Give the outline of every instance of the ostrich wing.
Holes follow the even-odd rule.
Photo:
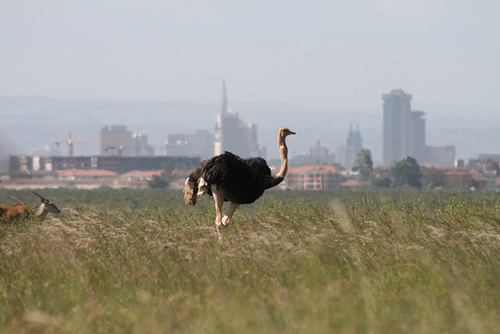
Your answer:
[[[271,175],[271,171],[266,162],[263,158],[257,157],[259,158],[251,158],[246,160],[252,170],[257,172],[253,175],[255,184],[258,184],[258,187],[264,189],[268,189],[277,185],[283,181],[285,177],[276,177]]]
[[[271,178],[271,172],[264,159],[258,158],[243,159],[229,152],[226,152],[209,160],[204,169],[204,178],[210,185],[216,185],[224,190],[226,199],[232,202],[242,204],[254,202],[257,198],[261,196],[269,182],[269,178]]]

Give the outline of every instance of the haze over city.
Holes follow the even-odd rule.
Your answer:
[[[462,133],[450,133],[449,129],[459,120],[475,131],[465,135],[479,137],[500,124],[500,65],[500,2],[496,1],[407,0],[339,1],[273,1],[269,2],[189,1],[88,1],[82,2],[39,1],[0,1],[0,97],[42,96],[65,100],[162,101],[189,101],[192,105],[199,104],[210,124],[204,119],[191,128],[208,126],[213,129],[213,115],[219,111],[222,79],[228,83],[229,104],[245,121],[259,123],[259,141],[271,151],[277,126],[286,125],[317,129],[317,136],[302,138],[299,153],[319,140],[330,148],[344,143],[349,124],[359,124],[367,146],[374,144],[375,157],[379,160],[381,136],[382,102],[381,95],[395,89],[403,89],[413,95],[412,108],[426,112],[429,141],[437,145],[448,144],[457,145],[457,158],[467,158],[482,151],[481,147],[466,149],[442,134],[446,130],[451,137],[461,137]],[[28,142],[33,131],[16,130],[14,135],[4,122],[0,135],[3,151],[8,151],[6,143]],[[87,108],[79,115],[67,113],[65,121],[74,128],[51,129],[52,140],[58,140],[70,130],[81,137],[78,120],[86,117]],[[102,113],[103,121],[138,127],[147,132],[148,126],[127,110],[114,121]],[[281,110],[281,124],[265,124],[265,119],[252,119],[268,110]],[[187,131],[188,125],[170,117],[155,120],[173,131]],[[157,144],[167,139],[165,133],[147,133]],[[12,116],[13,109],[5,106],[0,109],[0,117]],[[321,126],[315,125],[314,112],[322,112]],[[329,118],[335,135],[327,136],[328,125],[323,122]],[[484,139],[486,151],[491,151],[493,138]],[[28,108],[21,111],[27,115],[34,111]]]

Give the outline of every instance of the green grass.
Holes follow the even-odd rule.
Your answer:
[[[62,215],[41,222],[32,220],[0,226],[0,333],[319,333],[498,333],[500,329],[500,199],[497,193],[381,192],[322,192],[270,191],[255,204],[238,209],[229,227],[223,230],[224,240],[219,243],[214,226],[214,210],[211,198],[203,198],[194,208],[183,204],[181,191],[103,189],[90,191],[48,189],[40,192],[63,208]],[[9,192],[1,190],[0,199],[12,194],[20,198],[31,198],[28,192]]]

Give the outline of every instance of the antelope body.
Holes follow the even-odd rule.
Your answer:
[[[60,211],[54,203],[38,194],[34,193],[36,195],[41,199],[42,204],[36,207],[32,208],[24,204],[19,204],[12,206],[0,206],[0,221],[6,222],[10,222],[16,220],[25,219],[32,215],[38,218],[43,220],[49,212],[56,214],[60,213]]]

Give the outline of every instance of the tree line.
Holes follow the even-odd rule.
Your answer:
[[[376,176],[370,150],[363,148],[358,154],[354,165],[358,172],[358,181],[367,186],[371,186],[379,188],[416,188],[416,189],[441,187],[444,183],[444,174],[441,170],[434,168],[422,168],[415,159],[409,156],[402,160],[394,163],[390,168],[388,172],[381,176]]]
[[[378,188],[414,188],[418,189],[439,187],[443,185],[444,174],[440,170],[433,168],[428,168],[422,169],[414,158],[409,156],[401,161],[396,162],[390,167],[390,171],[384,175],[377,176],[373,164],[371,153],[370,149],[362,148],[358,154],[355,161],[355,169],[358,173],[358,181],[365,186],[370,186]],[[150,188],[167,188],[172,180],[171,172],[176,168],[194,169],[196,166],[192,164],[171,164],[165,163],[163,166],[163,172],[161,176],[154,176],[149,182]]]

